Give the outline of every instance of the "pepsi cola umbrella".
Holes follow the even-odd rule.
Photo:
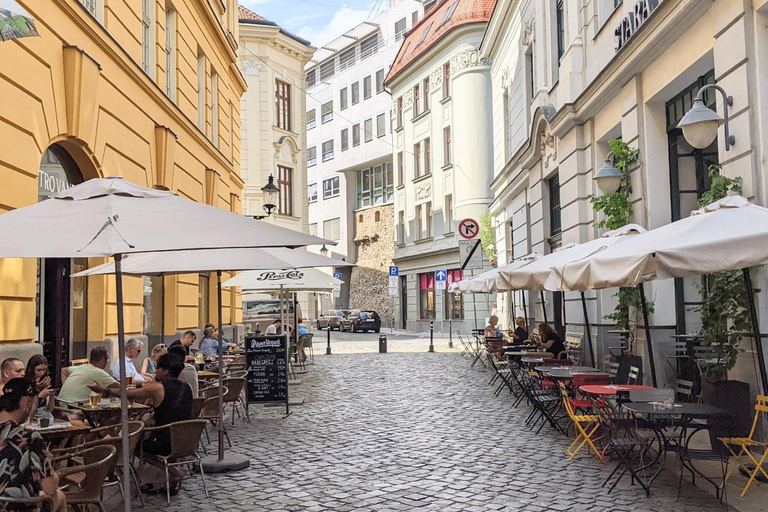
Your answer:
[[[14,0],[0,0],[0,40],[5,41],[27,37],[39,36],[34,20],[29,14],[19,3]]]

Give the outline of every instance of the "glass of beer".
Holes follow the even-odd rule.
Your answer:
[[[97,407],[101,396],[100,394],[91,394],[90,397],[90,401],[91,407]]]
[[[129,387],[133,384],[133,377],[131,376],[126,376],[126,386]]]

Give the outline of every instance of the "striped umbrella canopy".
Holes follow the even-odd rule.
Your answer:
[[[34,20],[26,10],[15,0],[0,0],[0,40],[5,41],[26,37],[39,36]]]

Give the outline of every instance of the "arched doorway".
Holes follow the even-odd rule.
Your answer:
[[[69,365],[71,359],[85,357],[84,353],[71,353],[71,343],[76,342],[81,352],[85,351],[87,336],[87,317],[88,291],[86,278],[70,278],[71,274],[87,268],[87,258],[66,259],[60,258],[38,259],[37,270],[36,313],[36,340],[43,345],[43,353],[48,360],[54,387],[58,384],[61,368]],[[52,195],[84,181],[83,174],[73,158],[61,145],[53,144],[46,150],[41,160],[38,183],[38,202],[46,200]]]

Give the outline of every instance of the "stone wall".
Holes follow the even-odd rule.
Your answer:
[[[389,266],[393,264],[395,241],[394,208],[391,204],[362,209],[355,212],[355,242],[357,254],[357,266],[352,269],[350,288],[350,307],[357,309],[369,309],[377,311],[381,317],[383,326],[390,326],[394,320],[394,297],[388,296],[388,278]]]

